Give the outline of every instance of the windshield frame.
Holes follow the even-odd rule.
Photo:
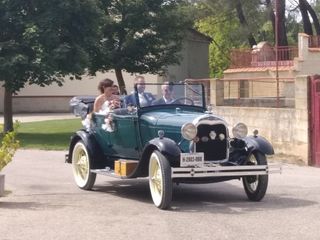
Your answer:
[[[206,108],[206,103],[205,88],[203,84],[201,83],[180,83],[168,82],[168,85],[173,87],[174,89],[178,86],[180,86],[184,89],[189,90],[198,95],[199,95],[202,103],[201,105],[181,104],[182,103],[162,104],[158,104],[145,106],[141,106],[140,104],[137,86],[139,84],[134,84],[134,95],[137,105],[136,105],[138,109],[148,109],[151,107],[163,107],[167,106],[182,107],[190,107],[195,108],[193,107],[204,109]],[[150,86],[159,88],[166,83],[144,83],[146,89],[148,85],[149,86]],[[151,92],[156,99],[159,99],[161,92],[158,95]],[[196,90],[191,87],[194,86],[200,87],[199,91]],[[151,93],[148,91],[144,91],[149,93]]]

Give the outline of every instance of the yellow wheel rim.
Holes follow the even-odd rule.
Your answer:
[[[158,156],[154,153],[151,154],[149,165],[149,182],[152,198],[156,206],[159,206],[161,203],[161,201],[163,193],[163,180],[161,170],[161,168]]]
[[[73,152],[72,160],[73,170],[74,177],[76,182],[79,187],[84,187],[88,181],[90,168],[89,163],[89,159],[88,154],[86,148],[83,143],[79,142],[75,145]]]

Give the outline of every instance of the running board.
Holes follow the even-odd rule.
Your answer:
[[[282,166],[277,164],[271,164],[269,165],[256,165],[234,166],[226,166],[204,167],[171,168],[172,172],[171,173],[171,178],[180,178],[213,177],[226,177],[230,176],[231,177],[236,176],[240,177],[245,176],[266,175],[270,173],[282,173]]]
[[[91,169],[90,172],[98,174],[107,176],[120,179],[129,179],[125,176],[121,176],[116,174],[114,170],[108,169]]]

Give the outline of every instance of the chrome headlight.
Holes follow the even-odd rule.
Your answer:
[[[184,138],[188,140],[190,140],[194,139],[197,135],[197,129],[195,125],[191,123],[187,123],[183,125],[181,129],[181,133]]]
[[[234,137],[237,138],[243,138],[247,136],[248,130],[247,126],[243,123],[238,123],[233,127],[232,132]]]

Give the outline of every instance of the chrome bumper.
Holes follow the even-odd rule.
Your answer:
[[[271,164],[269,165],[257,165],[235,166],[222,166],[198,167],[187,167],[171,168],[172,172],[171,173],[171,178],[192,178],[213,177],[227,177],[238,176],[238,177],[254,175],[266,175],[270,173],[282,173],[282,166],[277,164]]]

